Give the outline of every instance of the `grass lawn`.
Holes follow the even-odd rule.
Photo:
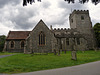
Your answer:
[[[10,53],[4,52],[0,52],[0,55],[5,55],[16,54],[14,53]]]
[[[86,51],[83,53],[80,51],[77,52],[77,61],[71,60],[71,53],[70,51],[66,53],[67,54],[62,53],[61,56],[56,56],[52,53],[51,53],[47,55],[33,55],[33,56],[30,54],[18,54],[11,56],[3,58],[0,58],[0,73],[16,73],[27,72],[31,72],[35,71],[44,70],[58,68],[72,66],[86,63],[100,60],[100,51]]]

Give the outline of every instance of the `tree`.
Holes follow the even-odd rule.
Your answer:
[[[6,36],[5,35],[1,35],[0,38],[0,52],[2,52],[4,47],[5,40]]]
[[[99,48],[100,46],[100,23],[96,23],[93,28],[95,33],[95,36],[97,40],[97,44]]]
[[[23,6],[27,5],[27,3],[33,4],[31,3],[35,2],[35,0],[23,0]],[[36,0],[40,2],[42,1],[40,0]]]
[[[35,2],[35,0],[23,0],[23,6],[27,5],[27,3],[33,4],[31,3]],[[100,2],[100,0],[91,0],[92,3],[96,5]],[[90,0],[79,0],[79,3],[83,4],[89,1]],[[75,3],[75,0],[63,0],[69,3]],[[42,1],[40,0],[36,0],[40,2]]]

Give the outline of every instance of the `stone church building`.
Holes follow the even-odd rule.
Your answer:
[[[88,50],[95,49],[96,47],[96,43],[92,26],[92,23],[89,15],[89,11],[87,10],[75,10],[70,14],[69,18],[70,24],[70,29],[63,28],[59,29],[61,28],[56,29],[56,28],[53,29],[51,25],[50,30],[47,26],[41,19],[33,29],[32,31],[9,31],[7,38],[6,36],[6,41],[5,43],[4,50],[2,51],[7,52],[21,52],[28,53],[37,52],[41,53],[48,52],[53,52],[55,50],[59,50],[57,49],[64,50]]]

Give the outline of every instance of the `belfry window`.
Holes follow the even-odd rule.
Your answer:
[[[14,48],[14,41],[11,41],[10,44],[10,48]]]
[[[24,41],[21,41],[21,48],[24,48]]]
[[[81,20],[84,20],[84,16],[81,16]]]
[[[39,45],[41,46],[45,45],[45,35],[42,30],[39,35]]]

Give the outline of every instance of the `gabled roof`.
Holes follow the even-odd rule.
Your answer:
[[[31,31],[9,31],[9,33],[6,39],[6,40],[15,39],[13,40],[18,39],[26,39],[29,35]]]
[[[33,29],[33,30],[37,28],[39,26],[40,28],[40,25],[44,26],[49,30],[50,30],[47,25],[46,25],[42,19],[36,24],[36,25]]]

